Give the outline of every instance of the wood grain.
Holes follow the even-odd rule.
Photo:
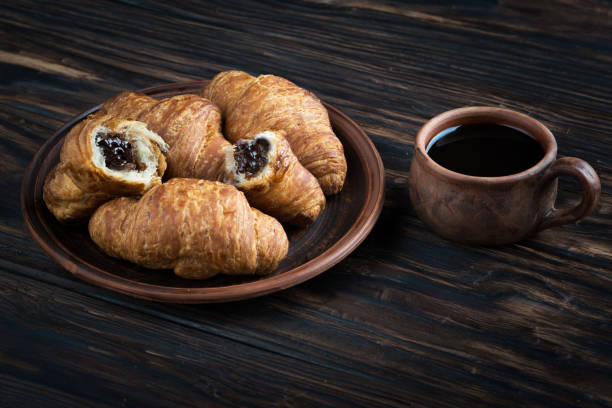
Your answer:
[[[610,146],[612,71],[612,8],[609,2],[594,0],[415,2],[362,0],[182,2],[102,1],[93,6],[80,2],[35,2],[27,0],[0,5],[0,275],[0,406],[399,406],[612,407],[612,166]],[[86,284],[54,264],[31,239],[19,212],[19,190],[24,171],[37,149],[69,118],[122,90],[211,77],[218,71],[232,68],[284,76],[341,109],[364,129],[380,153],[385,167],[386,199],[380,219],[365,242],[343,262],[309,282],[264,298],[223,305],[163,305],[134,299]],[[441,239],[424,227],[411,208],[406,185],[415,134],[426,120],[447,109],[476,104],[508,107],[534,116],[554,132],[561,156],[576,156],[592,164],[602,180],[600,207],[582,222],[548,230],[517,244],[499,248],[459,245]],[[578,184],[561,179],[559,206],[570,205],[579,195]]]

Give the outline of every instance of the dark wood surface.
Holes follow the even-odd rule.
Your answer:
[[[253,1],[185,2],[4,2],[0,9],[0,392],[0,406],[93,407],[144,406],[311,406],[322,407],[491,406],[612,407],[612,100],[612,4],[606,1],[422,1],[324,0],[292,2]],[[19,191],[25,169],[36,151],[66,120],[122,90],[204,78],[228,68],[281,75],[311,90],[355,120],[365,130],[381,154],[386,170],[386,201],[378,223],[363,244],[346,259],[323,274],[296,287],[264,297],[233,303],[209,305],[161,304],[127,297],[80,281],[49,259],[29,235],[19,211]],[[602,184],[601,202],[595,213],[577,224],[547,230],[521,243],[495,248],[454,244],[431,233],[416,217],[408,198],[406,182],[416,132],[427,119],[448,109],[474,104],[504,106],[527,113],[546,124],[556,136],[560,155],[584,158],[598,171]],[[559,206],[568,205],[579,196],[578,184],[570,180],[561,180]]]

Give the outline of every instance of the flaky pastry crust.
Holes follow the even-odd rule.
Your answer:
[[[317,180],[310,172],[303,167],[292,152],[289,144],[281,132],[266,131],[255,135],[254,140],[265,139],[270,147],[266,155],[267,163],[259,172],[250,177],[238,171],[238,166],[235,160],[235,146],[226,147],[225,174],[224,182],[232,184],[244,193],[251,205],[283,222],[299,226],[306,226],[312,223],[319,215],[325,206],[325,197]]]
[[[223,147],[230,145],[221,132],[222,121],[220,110],[210,101],[197,95],[186,94],[163,99],[158,101],[146,95],[133,92],[124,92],[107,101],[103,106],[101,113],[114,115],[119,118],[132,117],[147,124],[149,128],[156,132],[169,144],[170,148],[166,155],[168,166],[166,177],[191,177],[212,180],[219,180],[223,177],[224,159]]]
[[[268,130],[284,130],[292,150],[303,166],[317,178],[325,194],[335,194],[341,190],[345,180],[347,167],[342,144],[332,130],[327,111],[320,101],[315,95],[285,79],[274,75],[262,75],[254,77],[243,71],[227,71],[217,74],[202,91],[201,95],[218,105],[224,116],[224,134],[230,141],[235,142],[239,139],[251,138],[261,132]]]
[[[43,198],[48,208],[60,222],[75,223],[86,221],[96,208],[103,203],[118,196],[140,195],[149,189],[161,183],[161,179],[167,165],[162,150],[168,147],[159,136],[147,129],[144,123],[126,120],[116,120],[107,115],[90,116],[73,127],[66,137],[60,153],[60,161],[47,176],[43,188]],[[106,166],[100,149],[96,144],[96,136],[101,132],[109,132],[122,134],[133,144],[143,168],[139,170],[113,170]]]
[[[96,114],[112,116],[117,119],[129,119],[136,120],[144,113],[149,111],[158,101],[150,96],[136,92],[124,91],[107,100]]]
[[[263,275],[273,271],[288,251],[288,239],[280,223],[273,218],[251,208],[243,194],[233,186],[219,182],[196,179],[174,178],[148,192],[138,200],[133,198],[119,198],[104,204],[92,216],[89,223],[89,233],[94,242],[108,254],[153,269],[173,269],[178,276],[193,279],[204,279],[220,273],[235,275]]]

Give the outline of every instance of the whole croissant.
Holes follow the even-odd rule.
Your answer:
[[[175,178],[152,189],[138,200],[131,198],[119,198],[104,204],[92,216],[89,223],[89,233],[94,242],[108,254],[153,269],[174,269],[175,274],[184,278],[203,279],[221,273],[233,275],[267,274],[273,271],[288,251],[288,239],[281,225],[273,218],[251,208],[242,193],[232,186],[218,182],[194,179]]]
[[[280,221],[299,226],[305,226],[311,224],[325,207],[325,197],[315,177],[299,163],[281,132],[266,131],[258,134],[251,140],[239,140],[235,146],[225,148],[226,157],[225,161],[226,171],[223,182],[232,184],[244,193],[251,205],[276,218]]]
[[[148,127],[160,135],[169,144],[170,148],[166,155],[168,166],[166,176],[170,178],[175,177],[191,177],[212,180],[219,180],[223,177],[225,155],[222,150],[224,146],[230,146],[221,133],[222,118],[220,110],[208,100],[196,95],[187,94],[175,96],[158,101],[146,95],[133,92],[124,92],[108,100],[101,109],[99,114],[107,114],[119,118],[133,118],[146,123]]]
[[[342,145],[332,130],[327,111],[316,96],[285,79],[274,75],[262,75],[254,77],[243,71],[226,71],[217,74],[202,91],[201,95],[218,105],[224,116],[224,134],[230,141],[235,142],[239,139],[251,138],[261,132],[268,130],[284,130],[292,150],[303,166],[315,176],[325,194],[336,194],[343,188],[347,168]]]
[[[43,188],[43,199],[49,209],[59,221],[68,223],[86,221],[96,208],[103,203],[119,196],[140,195],[149,189],[161,183],[161,178],[166,168],[166,162],[162,152],[168,147],[161,137],[146,128],[144,123],[126,120],[116,120],[104,115],[87,118],[74,126],[65,138],[60,154],[60,163],[53,168],[46,178]]]

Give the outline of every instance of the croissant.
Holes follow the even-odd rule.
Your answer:
[[[166,162],[162,152],[169,147],[158,135],[146,128],[145,124],[137,121],[117,120],[104,116],[92,116],[74,126],[66,137],[60,155],[60,163],[53,168],[46,178],[43,188],[43,199],[48,208],[59,221],[67,223],[85,221],[99,205],[116,197],[124,195],[140,195],[149,189],[161,183],[161,178],[166,168]]]
[[[169,144],[170,148],[166,155],[168,166],[166,176],[170,178],[175,177],[191,177],[212,180],[219,180],[223,177],[225,155],[222,148],[230,145],[221,132],[222,119],[220,110],[210,101],[196,95],[179,95],[158,101],[146,95],[133,92],[124,92],[107,101],[101,109],[100,114],[108,114],[120,118],[134,118],[147,124],[148,127],[157,133]]]
[[[235,146],[227,146],[224,150],[226,155],[224,182],[232,184],[244,193],[251,205],[283,222],[299,226],[305,226],[311,224],[325,207],[325,197],[315,177],[299,163],[286,140],[280,132],[267,131],[258,134],[251,140],[240,139]]]
[[[271,217],[251,208],[243,194],[234,187],[220,182],[197,179],[175,178],[150,190],[138,200],[126,197],[113,200],[100,207],[92,216],[89,223],[89,232],[92,239],[102,250],[111,256],[121,258],[152,269],[173,269],[175,274],[181,277],[193,279],[204,279],[220,273],[233,275],[266,274],[273,271],[288,251],[288,239],[280,223]]]
[[[284,130],[292,150],[303,166],[316,177],[325,194],[336,194],[342,189],[346,175],[347,166],[343,151],[343,146],[332,130],[326,109],[315,95],[280,77],[272,75],[261,75],[256,78],[242,71],[226,71],[217,74],[203,90],[201,94],[219,107],[224,115],[224,134],[230,141],[235,142],[241,138],[251,138],[262,131],[271,130]]]

